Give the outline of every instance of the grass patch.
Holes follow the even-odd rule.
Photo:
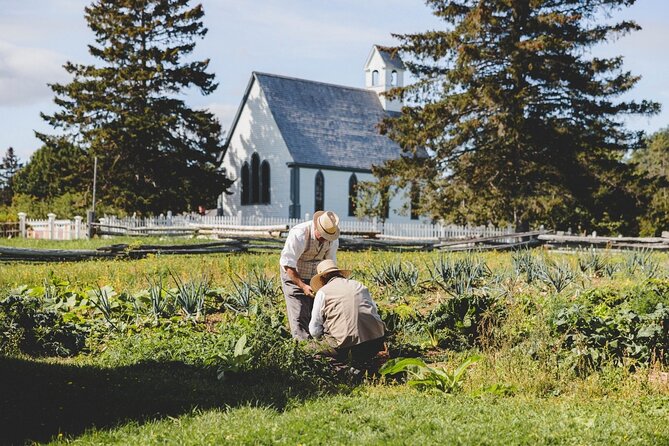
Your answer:
[[[367,387],[353,394],[330,396],[295,404],[283,411],[255,403],[225,409],[199,410],[176,419],[133,423],[114,430],[89,432],[76,440],[75,444],[386,444],[488,444],[502,445],[525,444],[666,444],[669,439],[669,426],[666,422],[669,412],[669,400],[663,397],[647,398],[633,402],[613,399],[585,401],[577,398],[559,398],[545,399],[521,397],[501,398],[479,398],[467,396],[447,397],[416,392],[408,388]]]

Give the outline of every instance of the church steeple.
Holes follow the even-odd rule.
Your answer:
[[[365,87],[370,90],[374,91],[378,94],[383,108],[389,111],[401,111],[402,103],[398,100],[388,100],[383,93],[395,87],[399,87],[403,86],[403,82],[405,67],[402,61],[398,55],[392,53],[388,48],[378,45],[374,45],[367,59],[365,66]]]

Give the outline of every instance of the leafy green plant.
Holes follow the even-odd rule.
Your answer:
[[[66,322],[61,318],[59,313],[51,309],[46,309],[41,298],[31,296],[25,286],[22,289],[16,290],[0,301],[0,354],[11,355],[21,352],[27,354],[41,356],[45,355],[68,356],[76,354],[84,348],[88,330],[82,325]]]
[[[234,312],[240,314],[249,314],[255,308],[254,299],[257,295],[257,293],[252,284],[240,278],[240,282],[232,281],[233,290],[227,294],[225,301],[225,307]]]
[[[205,275],[198,279],[192,279],[185,282],[175,274],[171,273],[177,287],[175,292],[168,291],[174,298],[177,307],[183,312],[186,319],[198,320],[200,316],[204,311],[204,307],[205,297],[209,289],[209,281]]]
[[[406,373],[407,377],[407,384],[420,389],[435,389],[447,393],[456,393],[462,389],[462,383],[467,369],[475,363],[480,360],[480,356],[470,356],[451,373],[443,367],[430,367],[422,360],[418,358],[395,358],[388,361],[378,372],[383,376],[389,376],[401,373]]]
[[[419,272],[415,265],[410,262],[396,261],[398,262],[384,262],[378,267],[373,267],[371,274],[372,279],[378,286],[390,287],[396,290],[412,290],[418,285]]]
[[[251,281],[251,289],[258,298],[262,298],[269,299],[270,302],[278,296],[280,295],[280,287],[276,283],[274,277],[268,277],[254,269],[252,273],[253,277]]]
[[[580,270],[584,273],[588,273],[596,277],[602,277],[609,262],[605,259],[603,255],[594,249],[587,249],[579,252],[577,259]]]
[[[219,364],[217,370],[217,378],[222,381],[226,379],[231,373],[237,373],[248,367],[251,359],[251,347],[246,345],[247,343],[247,336],[244,334],[236,341],[234,349],[231,353],[228,354],[218,355]]]
[[[117,331],[119,328],[115,322],[113,316],[113,309],[119,305],[113,301],[113,298],[117,293],[109,286],[100,287],[98,284],[94,289],[89,290],[90,301],[103,316],[108,325]]]
[[[645,276],[647,278],[655,278],[660,270],[660,265],[653,257],[653,252],[649,249],[644,248],[644,249],[630,251],[626,254],[624,264],[627,272],[630,276],[634,275],[638,272]]]
[[[165,315],[170,302],[167,298],[167,293],[163,285],[163,280],[164,278],[162,274],[158,274],[154,278],[146,277],[149,284],[148,292],[149,302],[149,314],[153,317],[155,322]]]
[[[460,258],[456,258],[449,256],[441,256],[437,261],[433,261],[432,268],[428,268],[433,282],[435,283],[448,293],[456,297],[471,294],[475,288],[481,286],[486,278],[490,276],[491,272],[484,260],[473,254],[469,254]]]
[[[553,287],[558,294],[562,291],[574,281],[575,275],[569,264],[565,262],[545,262],[539,271],[539,276],[544,283]]]
[[[483,294],[481,295],[467,295],[450,298],[432,310],[425,319],[426,331],[433,333],[434,338],[438,340],[439,346],[455,349],[464,349],[479,345],[484,332],[489,334],[492,330],[483,326],[484,322],[494,327],[503,318],[503,307],[499,305],[496,298]]]
[[[518,276],[525,274],[527,283],[532,284],[538,275],[539,267],[539,263],[530,249],[522,249],[514,252],[512,255],[512,264],[515,272]]]

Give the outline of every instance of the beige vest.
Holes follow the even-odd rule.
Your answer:
[[[306,245],[304,251],[297,261],[297,270],[300,277],[308,283],[311,278],[316,275],[317,267],[318,263],[325,259],[328,252],[331,246],[331,242],[327,241],[321,244],[316,239],[312,238],[312,228],[313,224],[306,226]]]
[[[334,278],[320,289],[324,294],[324,303],[322,309],[322,316],[324,323],[324,333],[335,340],[338,348],[348,347],[379,338],[385,334],[385,327],[378,314],[373,306],[369,290],[358,281],[341,278]]]

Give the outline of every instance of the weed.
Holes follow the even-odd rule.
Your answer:
[[[467,369],[476,362],[480,360],[480,356],[472,356],[468,358],[451,373],[444,368],[430,367],[422,360],[418,358],[397,358],[389,360],[379,371],[382,376],[387,376],[394,375],[405,372],[408,376],[407,384],[420,389],[435,389],[447,393],[456,393],[462,389],[462,383]]]

